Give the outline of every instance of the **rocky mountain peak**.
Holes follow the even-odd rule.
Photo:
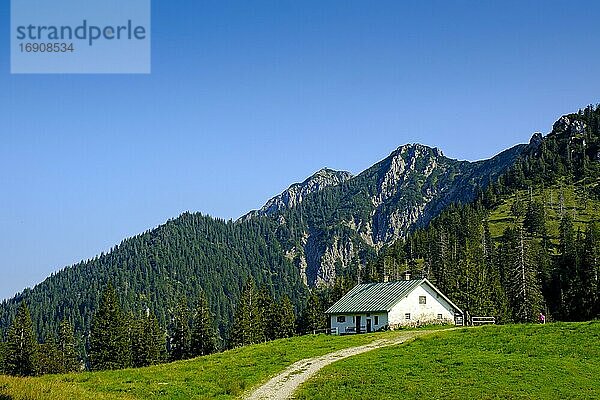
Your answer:
[[[351,173],[347,171],[339,171],[324,167],[312,175],[302,182],[293,184],[279,195],[272,198],[260,209],[252,211],[241,219],[246,219],[250,217],[261,215],[270,215],[281,211],[288,208],[292,208],[299,204],[309,194],[320,191],[327,187],[338,185],[353,177]]]
[[[532,136],[529,142],[528,146],[532,151],[537,152],[543,141],[543,137],[542,133],[538,132],[535,132]]]
[[[576,117],[576,115],[565,115],[560,118],[554,123],[551,135],[555,135],[564,134],[573,137],[584,133],[586,127],[585,123]]]
[[[414,143],[410,144],[406,144],[399,147],[393,152],[391,153],[390,157],[404,156],[406,155],[413,156],[418,156],[428,154],[436,157],[440,157],[444,156],[442,151],[436,147],[433,148],[419,143]]]

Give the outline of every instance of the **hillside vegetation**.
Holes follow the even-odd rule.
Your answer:
[[[363,281],[380,281],[387,278],[396,279],[406,271],[426,276],[468,314],[492,316],[503,322],[534,322],[542,313],[555,320],[576,321],[594,319],[600,317],[600,246],[599,203],[600,195],[600,107],[591,106],[577,113],[561,117],[547,136],[535,134],[526,148],[506,172],[480,191],[475,202],[449,205],[428,226],[414,231],[382,251],[375,262],[368,264],[363,273]]]
[[[0,399],[27,400],[87,399],[94,400],[121,399],[207,399],[211,398],[228,399],[236,398],[245,391],[262,382],[291,364],[301,359],[319,356],[341,349],[369,343],[377,339],[395,337],[399,332],[380,333],[346,336],[312,335],[279,340],[257,345],[247,346],[212,355],[199,357],[194,359],[138,369],[127,369],[115,371],[90,372],[59,375],[49,375],[33,378],[23,378],[0,376]]]
[[[507,325],[434,332],[401,345],[376,350],[333,363],[302,387],[296,396],[300,399],[413,398],[433,398],[594,399],[600,397],[600,386],[596,383],[600,372],[600,321],[580,323],[552,323],[544,325]],[[304,336],[244,347],[194,359],[144,368],[23,378],[0,376],[0,400],[118,399],[233,399],[241,396],[298,360],[322,355],[344,348],[361,345],[383,338],[392,338],[403,331],[346,336]]]
[[[572,217],[575,230],[585,231],[588,223],[600,221],[600,201],[590,191],[594,190],[598,181],[593,184],[584,186],[571,183],[562,183],[546,187],[539,186],[530,190],[518,190],[513,194],[507,197],[491,210],[488,218],[490,232],[493,239],[499,239],[506,228],[517,223],[523,223],[526,215],[514,216],[515,203],[522,203],[523,208],[529,202],[542,203],[544,208],[546,222],[547,236],[555,245],[559,245],[560,235],[560,226],[561,216],[567,213]]]
[[[297,395],[297,399],[417,399],[421,398],[436,399],[600,399],[600,386],[597,381],[600,373],[600,321],[585,323],[560,323],[541,325],[523,325],[491,326],[439,333],[416,339],[402,346],[388,347],[343,360],[326,367],[314,378],[305,384]]]

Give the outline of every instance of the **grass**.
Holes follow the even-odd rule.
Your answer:
[[[416,339],[404,345],[379,349],[337,362],[325,368],[315,377],[302,386],[297,395],[297,399],[355,399],[359,398],[396,399],[456,399],[460,398],[497,399],[600,399],[600,321],[583,323],[558,323],[542,325],[515,325],[468,328],[450,332],[437,333]]]
[[[51,375],[33,378],[19,378],[0,376],[0,400],[51,399],[91,399],[95,400],[114,399],[230,399],[238,397],[245,391],[263,382],[286,367],[301,359],[318,356],[344,348],[365,344],[377,339],[394,337],[399,332],[384,332],[370,334],[346,336],[313,335],[279,340],[264,344],[249,346],[195,359],[139,369],[58,375]]]
[[[580,228],[585,230],[585,224],[592,221],[600,221],[600,202],[585,195],[581,186],[576,186],[572,184],[564,184],[545,188],[539,187],[535,189],[531,195],[526,190],[518,191],[518,193],[507,198],[492,211],[489,220],[490,232],[493,238],[497,238],[501,236],[506,228],[514,223],[515,219],[511,212],[511,207],[517,197],[525,203],[525,208],[530,198],[543,202],[546,208],[547,226],[548,233],[553,243],[558,243],[560,219],[561,219],[560,204],[561,194],[563,199],[563,212],[574,215],[574,221],[575,229]],[[589,191],[590,186],[587,186]]]

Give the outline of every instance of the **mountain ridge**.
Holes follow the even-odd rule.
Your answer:
[[[0,307],[0,330],[5,332],[20,302],[25,301],[32,305],[32,317],[40,338],[56,329],[57,322],[68,317],[82,334],[89,331],[90,318],[98,302],[98,292],[107,283],[112,281],[128,313],[152,308],[164,327],[177,297],[197,298],[199,291],[205,292],[222,334],[226,332],[245,280],[251,277],[260,285],[266,286],[278,298],[290,296],[298,312],[303,309],[310,289],[316,286],[332,286],[339,276],[355,281],[370,260],[375,259],[381,250],[417,227],[425,226],[450,204],[471,202],[492,182],[511,171],[515,162],[536,152],[536,146],[545,146],[547,136],[538,144],[535,134],[530,143],[513,146],[488,159],[473,162],[448,158],[439,149],[415,143],[399,146],[386,157],[355,176],[345,171],[321,169],[303,181],[288,187],[288,202],[281,194],[272,198],[260,209],[249,213],[235,221],[226,221],[196,213],[185,213],[153,229],[125,240],[107,253],[58,271],[34,287],[3,301]],[[578,120],[577,115],[568,114],[569,119]]]

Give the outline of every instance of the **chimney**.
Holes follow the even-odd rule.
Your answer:
[[[411,279],[411,273],[408,271],[406,271],[405,274],[405,280],[408,281]]]

